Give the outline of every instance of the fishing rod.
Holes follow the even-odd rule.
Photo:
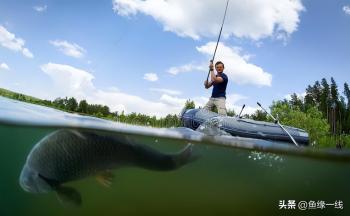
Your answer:
[[[227,8],[228,8],[229,0],[227,0],[225,11],[224,15],[223,20],[219,34],[219,35],[216,45],[215,50],[213,56],[211,60],[211,63],[213,63],[215,58],[216,53],[218,46],[221,36],[222,31],[226,16]],[[210,68],[208,72],[207,78],[206,80],[208,81],[210,73]]]
[[[275,123],[279,125],[282,129],[291,139],[294,144],[299,147],[299,146],[295,140],[289,132],[284,128],[282,124],[281,125],[278,119],[277,119],[268,112],[267,111],[267,110],[263,108],[261,104],[258,102],[257,101],[258,106],[263,109],[263,111],[267,113],[275,122]]]
[[[241,109],[240,114],[239,112],[238,118],[242,118],[241,114],[242,114],[244,107],[245,109],[245,104],[244,104]]]

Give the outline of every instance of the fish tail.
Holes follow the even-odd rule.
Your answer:
[[[149,146],[139,146],[134,150],[137,156],[134,165],[145,168],[145,169],[163,171],[169,171],[177,169],[197,159],[197,156],[194,156],[193,151],[193,144],[188,144],[179,152],[175,154],[165,154],[148,147]]]
[[[174,159],[175,168],[178,168],[189,163],[193,162],[198,159],[199,156],[194,154],[193,151],[193,144],[188,144],[176,155],[175,155],[173,159]]]

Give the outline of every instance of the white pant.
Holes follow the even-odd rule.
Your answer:
[[[204,109],[209,110],[210,110],[214,107],[212,106],[216,106],[218,111],[218,114],[223,115],[227,115],[226,106],[225,107],[226,99],[227,98],[223,97],[215,98],[211,97],[205,106]]]

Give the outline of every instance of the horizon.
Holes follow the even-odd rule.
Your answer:
[[[193,100],[197,106],[204,106],[211,93],[211,89],[206,90],[203,85],[219,31],[226,1],[192,1],[188,4],[185,0],[171,1],[139,1],[105,0],[97,2],[78,1],[67,3],[52,1],[26,1],[20,4],[9,1],[0,1],[0,87],[13,91],[44,99],[52,100],[59,97],[73,97],[79,100],[84,99],[91,103],[107,105],[113,111],[120,111],[142,113],[159,117],[169,114],[178,114],[187,99]],[[254,1],[242,3],[237,0],[231,0],[229,6],[221,40],[218,48],[216,61],[220,60],[225,63],[225,72],[229,78],[227,93],[227,108],[239,112],[242,105],[246,103],[245,113],[252,113],[257,109],[256,100],[266,107],[271,105],[272,101],[283,99],[293,93],[303,95],[308,85],[313,85],[317,80],[334,78],[342,96],[344,83],[350,81],[346,72],[350,67],[350,27],[350,1],[293,1],[285,0],[277,2],[264,1],[260,4]]]

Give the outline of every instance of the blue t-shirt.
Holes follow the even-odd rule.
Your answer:
[[[210,97],[216,98],[221,97],[225,97],[226,99],[226,89],[228,81],[228,78],[226,74],[222,72],[220,76],[222,77],[223,81],[223,82],[215,84],[217,83],[214,83],[213,85],[212,96]],[[217,75],[216,75],[217,77],[219,76]]]

